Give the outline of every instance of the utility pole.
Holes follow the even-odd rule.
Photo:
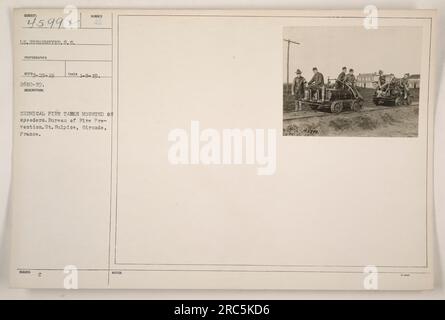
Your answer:
[[[300,45],[300,43],[293,41],[289,39],[283,39],[286,43],[287,41],[287,88],[289,88],[289,83],[290,85],[289,78],[289,73],[290,57],[289,58],[290,52],[290,45],[291,43],[296,45]]]

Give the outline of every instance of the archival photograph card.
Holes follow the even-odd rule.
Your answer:
[[[372,18],[360,11],[247,11],[80,9],[59,9],[15,9],[14,14],[14,132],[12,206],[11,286],[20,288],[281,289],[338,290],[424,290],[433,288],[432,166],[435,83],[435,11],[380,11]]]

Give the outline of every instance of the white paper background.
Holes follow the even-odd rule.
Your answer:
[[[1,42],[0,69],[1,92],[0,99],[0,250],[0,298],[147,298],[186,298],[190,299],[197,298],[293,299],[324,298],[445,298],[444,279],[444,267],[440,260],[445,254],[444,202],[445,198],[440,196],[444,191],[444,182],[445,174],[443,168],[445,158],[443,146],[444,139],[444,118],[442,105],[445,101],[445,94],[440,94],[443,81],[438,82],[439,97],[436,109],[435,164],[435,218],[437,234],[436,241],[436,289],[430,292],[382,293],[369,293],[337,292],[269,291],[265,292],[255,291],[157,291],[153,290],[135,291],[72,291],[14,290],[8,289],[8,280],[9,228],[8,203],[10,179],[12,122],[12,52],[10,28],[12,24],[11,20],[13,7],[62,7],[66,5],[75,5],[79,7],[145,8],[168,9],[166,8],[249,9],[359,9],[372,3],[381,9],[426,9],[435,8],[439,10],[438,39],[443,39],[445,30],[445,4],[442,0],[419,1],[375,1],[371,3],[367,1],[350,0],[336,1],[336,7],[328,1],[315,0],[307,1],[243,1],[227,0],[212,1],[211,5],[205,1],[173,1],[105,1],[101,0],[85,1],[64,1],[60,0],[46,1],[22,1],[4,0],[0,5],[1,10],[0,23]],[[437,71],[438,81],[443,78],[443,67],[444,43],[438,40],[438,51]]]

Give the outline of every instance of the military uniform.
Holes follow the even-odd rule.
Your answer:
[[[351,86],[355,86],[356,79],[354,75],[352,74],[347,74],[345,77],[345,83],[349,84]]]
[[[359,98],[363,99],[363,98],[358,90],[355,85],[356,81],[356,79],[354,75],[352,74],[347,74],[345,78],[345,83],[349,85],[352,89],[353,93],[355,97],[355,98]]]
[[[312,98],[315,94],[317,91],[319,95],[321,87],[324,85],[324,75],[317,71],[313,76],[311,80],[308,82],[309,90],[310,97]]]
[[[400,85],[404,91],[404,98],[406,99],[408,97],[409,91],[409,82],[408,78],[402,78],[400,81]]]
[[[342,72],[338,75],[337,80],[340,82],[344,82],[346,75],[346,73],[344,72]]]
[[[300,76],[301,77],[295,77],[293,82],[292,91],[296,99],[302,99],[304,96],[304,85],[306,81],[304,77]]]
[[[385,83],[381,86],[381,90],[385,92],[386,92],[392,88],[390,87],[393,87],[398,84],[398,79],[394,77],[393,78],[392,77],[388,83],[385,78]]]
[[[378,83],[379,87],[383,87],[385,85],[386,81],[386,77],[383,75],[379,75]]]
[[[336,88],[339,89],[343,88],[344,87],[344,83],[346,75],[347,74],[343,71],[338,75],[336,83]]]
[[[320,87],[324,85],[324,77],[322,73],[318,72],[316,72],[313,76],[311,80],[308,83],[309,86],[316,87]]]
[[[301,77],[295,77],[293,83],[292,88],[292,92],[295,98],[295,107],[296,111],[300,111],[301,107],[300,100],[304,98],[304,85],[306,81],[304,77],[300,76]]]

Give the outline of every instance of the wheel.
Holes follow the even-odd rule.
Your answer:
[[[394,106],[401,106],[403,102],[401,97],[397,97],[395,100],[394,104],[396,105]]]
[[[352,102],[351,106],[351,110],[357,112],[361,111],[363,108],[363,102],[360,100],[356,100]]]
[[[334,113],[340,113],[343,109],[343,102],[341,101],[334,101],[331,105],[331,112]]]

